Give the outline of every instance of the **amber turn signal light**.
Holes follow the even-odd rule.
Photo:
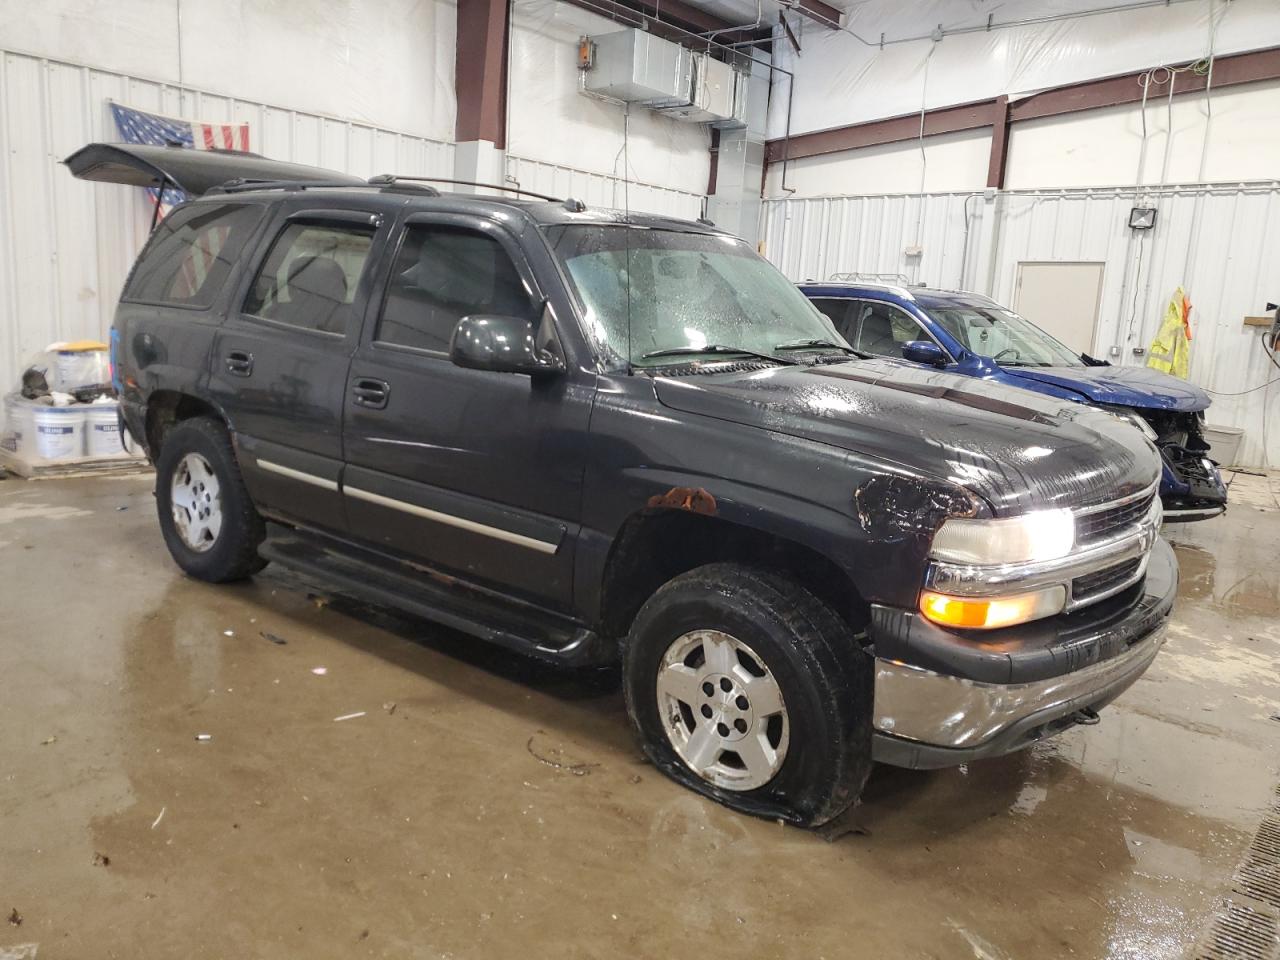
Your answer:
[[[1054,586],[1039,591],[999,598],[972,598],[948,596],[930,591],[922,591],[920,598],[920,610],[925,617],[941,625],[964,629],[992,629],[1014,625],[1056,614],[1062,610],[1065,602],[1065,589],[1061,586]]]

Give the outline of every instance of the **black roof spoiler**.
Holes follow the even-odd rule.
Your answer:
[[[218,186],[232,181],[313,182],[338,186],[362,185],[366,182],[358,177],[317,167],[274,160],[253,153],[221,150],[197,150],[185,147],[111,143],[90,143],[62,161],[78,179],[146,187],[174,186],[193,196],[199,196]]]

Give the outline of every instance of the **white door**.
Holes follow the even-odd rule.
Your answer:
[[[1018,264],[1014,310],[1071,348],[1074,352],[1093,354],[1102,284],[1103,262],[1025,261]]]

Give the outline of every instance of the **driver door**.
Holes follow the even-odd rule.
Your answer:
[[[515,237],[488,219],[452,214],[410,216],[393,241],[396,252],[382,281],[376,313],[366,325],[348,375],[344,419],[344,497],[351,533],[368,544],[552,609],[568,610],[572,599],[572,575],[594,374],[572,369],[551,378],[461,368],[447,354],[453,329],[464,315],[494,314],[527,317],[532,325],[544,321],[544,296]]]

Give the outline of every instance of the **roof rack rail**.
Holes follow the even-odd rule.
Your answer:
[[[346,188],[359,187],[359,183],[338,181],[298,180],[259,180],[247,178],[236,178],[211,188],[206,192],[210,194],[247,192],[258,190],[275,190],[298,191],[313,188]]]
[[[890,283],[900,285],[912,285],[912,281],[903,273],[874,273],[852,272],[837,272],[830,275],[828,279],[835,282],[869,282]]]
[[[381,174],[369,178],[368,183],[373,186],[392,186],[401,181],[468,186],[478,187],[532,197],[551,202],[561,202],[562,198],[510,186],[497,184],[447,178],[390,174]]]

